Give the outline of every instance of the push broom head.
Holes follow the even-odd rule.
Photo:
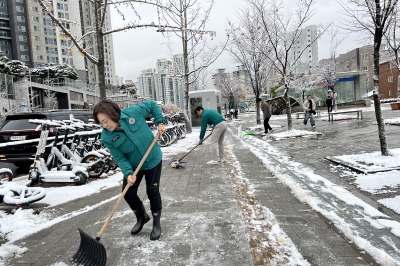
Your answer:
[[[171,167],[176,169],[183,168],[183,167],[182,163],[183,164],[186,162],[182,162],[179,160],[175,160],[169,163],[171,164],[169,164]]]

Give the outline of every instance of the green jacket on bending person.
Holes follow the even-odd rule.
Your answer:
[[[154,118],[157,125],[165,120],[164,119],[160,107],[153,101],[146,101],[137,105],[133,105],[128,108],[122,110],[121,113],[119,122],[120,126],[113,131],[111,131],[105,128],[102,131],[101,138],[104,144],[110,151],[114,159],[118,164],[125,178],[129,175],[132,174],[140,162],[154,138],[152,132],[146,122],[146,118],[150,113]],[[140,169],[144,170],[151,169],[157,165],[162,159],[162,152],[157,142]]]
[[[205,109],[202,111],[201,120],[202,118],[202,123],[200,135],[200,140],[203,140],[207,127],[207,125],[210,125],[214,127],[218,124],[225,120],[221,114],[220,114],[216,111],[212,109]]]

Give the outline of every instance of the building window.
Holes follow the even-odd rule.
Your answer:
[[[40,31],[40,26],[34,26],[34,31]]]
[[[57,54],[58,53],[58,49],[56,48],[50,47],[46,47],[46,53],[51,54]]]
[[[3,51],[5,55],[8,55],[9,54],[9,50],[6,49]]]
[[[369,82],[369,78],[367,78],[366,81]]]
[[[35,41],[41,41],[41,36],[35,36]]]
[[[393,96],[393,91],[391,90],[388,91],[389,95],[389,96]]]
[[[364,54],[363,57],[363,59],[368,59],[368,54]]]
[[[7,18],[8,18],[8,13],[0,12],[0,17]]]
[[[5,3],[1,2],[0,4],[0,8],[1,8],[5,7]]]
[[[18,31],[22,32],[26,32],[26,27],[24,26],[18,26]]]
[[[43,18],[43,23],[44,25],[53,26],[53,23],[51,19],[49,19]]]
[[[41,55],[36,55],[36,59],[39,60],[43,60],[43,56]]]
[[[42,50],[42,46],[36,45],[36,50]]]
[[[0,36],[6,37],[10,37],[9,36],[8,32],[4,31],[0,31]]]
[[[363,66],[363,71],[368,71],[368,66]]]
[[[52,44],[56,45],[57,43],[56,39],[54,38],[50,38],[46,37],[45,40],[46,44]]]
[[[389,76],[388,78],[388,82],[391,83],[393,83],[393,76]]]
[[[44,34],[49,35],[56,35],[53,29],[49,28],[44,28]]]
[[[31,7],[32,11],[37,12],[38,12],[38,7],[33,6]]]
[[[389,69],[393,68],[391,67],[391,63],[390,61],[387,65],[387,68]]]
[[[22,35],[19,35],[19,40],[22,41],[26,42],[27,41],[27,37]]]
[[[38,2],[38,0],[32,0],[32,2]]]
[[[24,12],[24,8],[21,6],[16,6],[17,13],[18,12]]]
[[[7,40],[3,40],[5,41],[2,41],[2,45],[7,46],[9,45],[9,42]]]
[[[48,56],[47,57],[47,62],[50,63],[54,63],[58,64],[59,60],[58,62],[58,57]]]
[[[0,27],[9,28],[9,24],[8,23],[4,21],[0,21]]]
[[[39,17],[35,16],[32,16],[32,20],[36,22],[39,22]]]
[[[23,3],[23,0],[16,0],[16,2]]]
[[[25,17],[23,16],[17,16],[17,21],[20,22],[25,22]]]
[[[24,61],[29,61],[29,56],[27,55],[21,55],[21,60]]]
[[[20,50],[23,51],[28,51],[28,46],[24,45],[20,45]]]

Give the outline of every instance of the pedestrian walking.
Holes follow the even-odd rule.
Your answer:
[[[239,118],[238,117],[238,109],[235,109],[234,114],[235,119]]]
[[[272,115],[270,104],[265,101],[264,102],[261,98],[257,98],[256,103],[261,106],[261,109],[263,113],[264,123],[264,133],[267,134],[269,129],[271,133],[273,130],[269,123],[270,118]]]
[[[124,197],[125,200],[134,212],[137,219],[137,222],[131,230],[132,235],[138,234],[150,219],[149,215],[146,212],[143,203],[137,194],[138,189],[143,177],[145,178],[147,195],[150,202],[150,207],[153,218],[153,228],[150,235],[150,240],[156,240],[160,238],[161,234],[161,228],[160,221],[162,206],[162,202],[159,189],[162,164],[162,152],[157,142],[156,143],[136,176],[133,175],[134,171],[140,162],[155,137],[146,122],[146,116],[151,114],[158,125],[158,130],[161,135],[165,132],[164,119],[159,106],[153,101],[146,101],[137,105],[133,105],[128,108],[121,110],[115,102],[108,100],[103,100],[95,106],[93,113],[93,117],[96,123],[103,127],[101,138],[104,144],[110,151],[114,159],[120,168],[124,176],[123,180],[122,191],[128,185],[130,187]]]
[[[328,109],[328,113],[332,112],[332,108],[333,104],[332,100],[330,96],[328,96],[326,100],[326,105]]]
[[[305,112],[304,125],[308,125],[307,124],[309,118],[310,120],[311,127],[315,128],[315,122],[314,117],[316,108],[316,104],[311,95],[307,95],[307,100],[305,101],[303,105]]]
[[[224,161],[224,136],[227,129],[227,123],[221,114],[216,111],[212,109],[208,109],[204,110],[202,106],[198,106],[195,110],[196,116],[201,117],[202,123],[200,135],[199,145],[202,145],[206,130],[208,124],[214,127],[211,137],[211,141],[212,155],[211,160],[206,163],[208,165],[218,164],[218,162]]]

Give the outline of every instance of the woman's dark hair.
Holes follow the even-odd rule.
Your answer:
[[[257,98],[256,101],[256,103],[258,103],[263,100],[261,98]]]
[[[121,110],[118,105],[114,102],[110,100],[103,100],[96,104],[96,105],[93,110],[93,118],[96,124],[100,124],[100,122],[97,117],[99,113],[101,113],[107,115],[113,121],[117,123],[119,122],[119,118],[120,116]]]
[[[204,110],[202,106],[199,106],[195,108],[195,112],[197,112],[201,110]]]

